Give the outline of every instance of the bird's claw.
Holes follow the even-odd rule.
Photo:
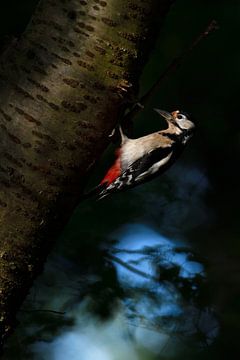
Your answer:
[[[114,134],[115,136],[116,129],[114,128],[110,134],[108,136],[110,139],[113,138]]]

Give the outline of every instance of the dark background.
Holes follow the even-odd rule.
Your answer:
[[[192,114],[197,126],[196,134],[178,163],[164,176],[138,188],[112,197],[97,203],[90,201],[80,204],[61,237],[45,268],[45,272],[36,282],[19,315],[20,324],[17,331],[7,344],[5,359],[69,359],[68,355],[57,356],[54,347],[62,343],[67,347],[64,334],[81,333],[83,327],[79,324],[88,316],[88,323],[95,324],[95,330],[106,324],[110,324],[119,309],[135,328],[140,327],[138,322],[144,305],[138,304],[139,298],[154,301],[145,315],[144,326],[150,331],[154,322],[154,332],[166,331],[169,337],[163,348],[156,350],[156,344],[146,346],[142,340],[136,341],[136,330],[128,329],[128,345],[123,355],[119,355],[123,349],[121,336],[115,336],[109,357],[92,357],[101,360],[116,359],[124,357],[128,359],[204,359],[239,359],[240,295],[239,182],[239,156],[240,138],[239,115],[240,49],[239,45],[240,3],[236,0],[177,0],[165,22],[154,50],[141,78],[141,94],[145,93],[162,72],[171,59],[180,54],[206,26],[213,18],[218,22],[219,30],[199,45],[188,57],[182,66],[164,81],[158,94],[154,96],[144,112],[136,119],[134,135],[139,136],[159,129],[165,125],[152,108],[157,107],[171,111],[179,108]],[[141,237],[141,232],[145,240],[141,254],[148,258],[160,281],[150,279],[140,285],[128,275],[131,283],[121,278],[113,250],[118,244],[121,231]],[[0,6],[0,42],[2,50],[10,38],[19,37],[30,19],[37,0],[7,1],[2,0]],[[170,240],[175,252],[179,254],[187,254],[188,260],[202,265],[205,270],[190,277],[182,277],[179,265],[159,245],[157,253],[145,228],[151,229],[161,236]],[[163,285],[170,291],[175,293],[182,310],[182,314],[165,316],[155,312],[167,304],[163,302],[164,295],[156,290]],[[85,353],[84,344],[93,355],[97,345],[109,341],[109,332],[98,341],[88,328],[87,333],[93,344],[77,341],[80,347],[71,358],[78,360],[91,359]],[[110,160],[113,147],[106,153],[91,182],[96,183]],[[131,263],[144,272],[141,259],[137,258]],[[148,333],[149,345],[155,335]],[[168,341],[176,351],[169,350]],[[126,252],[131,247],[126,243]],[[122,324],[112,329],[122,328]],[[168,302],[166,295],[164,301]]]

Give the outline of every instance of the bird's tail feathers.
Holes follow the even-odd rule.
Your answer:
[[[86,200],[91,197],[96,197],[106,188],[106,184],[102,183],[104,184],[100,184],[90,190],[82,195],[80,201]]]

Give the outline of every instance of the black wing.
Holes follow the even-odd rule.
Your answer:
[[[148,153],[143,157],[133,163],[125,172],[127,174],[129,169],[130,173],[134,174],[134,178],[137,182],[139,177],[145,173],[147,173],[149,169],[150,169],[156,164],[160,161],[165,159],[171,154],[173,150],[173,146],[169,146],[164,148],[161,147],[153,150]]]
[[[171,164],[170,158],[172,158],[171,153],[173,153],[173,146],[163,148],[161,147],[151,151],[143,157],[139,159],[133,163],[111,184],[107,188],[100,192],[99,197],[100,199],[106,196],[110,193],[119,191],[125,188],[129,188],[134,186],[139,183],[143,182],[146,177],[150,179],[154,177],[161,172],[165,171]],[[169,156],[169,160],[159,168],[159,170],[152,174],[148,173],[150,169],[162,160],[167,159]]]

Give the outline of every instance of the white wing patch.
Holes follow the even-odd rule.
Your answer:
[[[128,169],[131,165],[132,164],[143,157],[146,153],[150,152],[153,148],[157,148],[157,145],[161,147],[162,148],[167,148],[171,146],[171,144],[169,143],[164,143],[165,140],[163,136],[161,137],[160,135],[156,137],[153,142],[152,135],[152,134],[136,139],[128,139],[124,144],[121,149],[121,162],[122,170],[124,171]]]
[[[149,169],[140,175],[135,179],[136,181],[141,180],[147,176],[155,174],[159,169],[169,161],[173,153],[172,151],[168,156],[151,166]]]

